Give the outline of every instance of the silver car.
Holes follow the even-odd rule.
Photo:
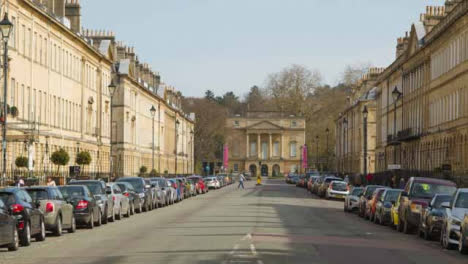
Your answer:
[[[325,198],[328,199],[345,199],[345,198],[349,193],[348,185],[347,182],[343,181],[336,180],[332,180],[329,185],[325,192]]]
[[[121,220],[123,215],[126,217],[130,217],[131,213],[131,208],[129,200],[129,198],[123,194],[120,187],[115,183],[107,183],[106,186],[106,194],[108,195],[109,199],[112,199],[114,205],[113,210],[115,217],[115,219],[120,220]]]
[[[451,203],[447,202],[442,203],[441,205],[446,211],[446,217],[442,226],[441,235],[440,241],[443,248],[448,249],[459,245],[459,240],[461,233],[461,225],[464,220],[465,214],[468,214],[468,188],[463,188],[457,190]]]
[[[344,206],[344,210],[345,212],[349,212],[360,209],[359,208],[359,200],[360,196],[362,196],[364,189],[363,187],[353,187],[349,193],[345,198]]]
[[[204,181],[208,188],[215,189],[219,189],[221,187],[220,184],[219,179],[218,181],[217,177],[207,177],[203,179],[205,180]]]

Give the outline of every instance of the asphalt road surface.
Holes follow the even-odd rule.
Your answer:
[[[379,226],[359,218],[355,215],[343,213],[343,202],[320,200],[303,190],[276,180],[268,180],[260,187],[255,187],[254,182],[246,183],[246,190],[237,190],[237,186],[232,186],[184,201],[176,205],[142,214],[91,230],[81,229],[75,234],[65,234],[61,237],[48,236],[45,242],[33,242],[31,246],[12,253],[3,250],[0,254],[0,263],[16,264],[29,263],[82,263],[91,264],[122,263],[190,263],[223,264],[234,263],[245,264],[298,263],[319,264],[338,263],[382,264],[409,263],[449,263],[454,264],[468,262],[468,258],[455,251],[442,250],[437,242],[428,242],[418,238],[414,235],[405,235],[392,230],[388,227]]]

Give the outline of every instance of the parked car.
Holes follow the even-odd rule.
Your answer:
[[[459,240],[458,249],[461,254],[468,254],[468,230],[468,214],[465,214],[463,220],[461,224],[460,231],[460,236]]]
[[[116,183],[120,188],[123,194],[124,195],[129,198],[130,210],[130,215],[134,215],[136,207],[141,208],[139,207],[143,204],[142,200],[131,184],[127,182],[116,182]]]
[[[13,216],[8,207],[7,207],[0,198],[0,247],[6,247],[10,251],[14,251],[18,250],[19,246],[19,234],[17,226],[17,219]]]
[[[468,188],[463,188],[457,190],[451,202],[443,202],[441,205],[445,212],[446,217],[445,217],[443,222],[441,231],[440,240],[442,247],[446,249],[450,249],[456,246],[459,246],[459,244],[461,233],[461,226],[465,216],[468,212]],[[461,247],[465,248],[466,244]]]
[[[73,213],[77,224],[81,225],[85,225],[91,229],[102,224],[102,213],[97,201],[87,186],[83,185],[68,185],[58,187],[62,194],[65,199],[71,202],[74,207]]]
[[[399,214],[398,212],[401,200],[401,191],[400,193],[396,199],[395,203],[392,204],[391,211],[391,218],[390,227],[397,229],[399,221]]]
[[[359,199],[362,194],[363,194],[364,188],[362,187],[353,187],[345,198],[344,207],[344,211],[346,212],[350,212],[356,210],[358,210],[359,206]]]
[[[445,208],[442,207],[442,203],[451,201],[453,197],[450,195],[436,194],[431,201],[427,207],[422,210],[418,233],[420,236],[427,240],[431,240],[438,235],[440,239],[440,232],[442,227],[443,221],[446,217],[445,213]]]
[[[169,200],[169,204],[174,204],[177,200],[177,192],[176,187],[175,189],[173,185],[169,180],[165,180],[165,184],[166,184],[164,187],[168,193]]]
[[[115,183],[107,183],[106,186],[106,192],[109,197],[113,200],[114,207],[115,217],[117,220],[121,220],[122,216],[129,217],[130,217],[131,213],[131,209],[129,199],[127,196],[125,196],[119,186]]]
[[[325,177],[321,177],[316,180],[315,181],[313,184],[311,189],[311,193],[315,194],[319,194],[318,193],[319,188],[323,182],[324,178]]]
[[[167,201],[166,192],[166,191],[162,189],[165,188],[165,178],[159,177],[155,177],[150,179],[153,187],[155,188],[155,192],[157,200],[157,207],[161,207],[166,206]]]
[[[196,186],[197,192],[199,194],[201,194],[205,192],[205,187],[204,183],[202,179],[202,177],[198,176],[189,176],[191,177],[187,177],[187,179],[192,181]],[[223,182],[225,182],[224,177],[220,177],[223,178]]]
[[[141,202],[136,209],[137,213],[145,212],[149,211],[152,201],[152,199],[151,186],[146,184],[143,178],[139,177],[125,177],[117,180],[116,182],[126,182],[130,183],[133,187],[136,193],[138,193]]]
[[[402,194],[399,210],[399,225],[397,229],[407,234],[411,232],[419,224],[422,211],[429,203],[436,194],[445,194],[452,195],[456,190],[456,184],[451,181],[429,178],[412,177],[409,180]]]
[[[159,207],[158,194],[158,189],[159,187],[150,179],[144,179],[145,183],[145,188],[149,189],[151,194],[151,196],[149,210],[150,211],[154,209]]]
[[[334,198],[335,199],[345,199],[345,197],[349,194],[349,190],[348,185],[346,182],[339,180],[335,180],[330,182],[329,186],[326,190],[325,198],[328,199]]]
[[[54,235],[61,236],[64,228],[70,233],[74,233],[76,230],[76,221],[73,212],[73,205],[69,202],[66,201],[61,192],[57,187],[29,187],[25,189],[31,197],[33,201],[33,203],[38,205],[44,216],[44,220],[47,231],[51,231]]]
[[[377,188],[381,188],[385,186],[375,185],[369,185],[364,188],[363,195],[360,197],[359,202],[359,216],[364,217],[365,217],[366,212],[367,204],[372,198],[372,196],[374,192]]]
[[[342,179],[341,178],[333,177],[325,177],[323,181],[319,187],[318,190],[318,196],[321,197],[325,197],[327,189],[328,189],[331,182],[334,181],[342,181]]]
[[[215,189],[219,189],[220,187],[220,183],[216,177],[208,177],[204,178],[205,184],[209,187],[207,188]]]
[[[380,199],[387,188],[385,187],[383,188],[377,188],[374,192],[371,199],[370,199],[366,205],[366,212],[364,216],[365,219],[369,219],[370,221],[374,221],[376,209],[376,206],[379,199]]]
[[[101,220],[102,224],[107,224],[110,218],[114,219],[113,204],[113,200],[109,199],[106,193],[106,186],[104,181],[98,180],[74,180],[67,185],[84,185],[88,187],[88,188],[95,198],[100,209],[102,218]]]
[[[403,190],[395,189],[386,189],[380,198],[377,202],[375,211],[374,222],[377,223],[384,225],[391,222],[391,212],[392,206],[400,195],[402,191]]]
[[[314,182],[320,178],[320,176],[311,176],[308,181],[307,184],[307,189],[310,191],[312,191],[313,186]]]
[[[46,238],[46,232],[44,218],[43,214],[36,204],[34,204],[29,194],[21,188],[12,187],[10,188],[0,189],[0,198],[7,208],[11,211],[12,215],[16,218],[20,244],[23,246],[29,246],[31,242],[31,237],[34,237],[38,241],[44,241]]]
[[[181,185],[180,187],[176,179],[168,179],[168,183],[175,189],[176,198],[175,196],[175,202],[179,202],[183,200],[183,191]]]

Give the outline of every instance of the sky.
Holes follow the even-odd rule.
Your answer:
[[[395,58],[396,39],[410,30],[411,24],[419,20],[419,14],[425,12],[425,5],[442,5],[444,0],[130,0],[82,0],[82,21],[84,28],[112,30],[116,32],[116,39],[134,47],[141,61],[149,63],[155,71],[160,72],[163,82],[174,86],[186,96],[203,96],[206,90],[212,90],[217,96],[229,91],[243,97],[253,85],[264,86],[267,76],[293,64],[303,65],[312,70],[317,70],[322,74],[324,83],[333,85],[338,83],[346,65],[369,64],[380,67],[387,67]]]

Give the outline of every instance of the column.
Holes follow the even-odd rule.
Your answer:
[[[261,158],[261,134],[257,134],[257,156],[260,160]]]
[[[270,132],[269,137],[269,158],[272,159],[273,157],[272,141],[272,135]]]
[[[246,137],[246,158],[247,160],[250,156],[249,146],[250,140],[249,134],[247,132]]]
[[[283,158],[284,156],[283,150],[284,150],[283,134],[281,134],[280,141],[280,158]]]

